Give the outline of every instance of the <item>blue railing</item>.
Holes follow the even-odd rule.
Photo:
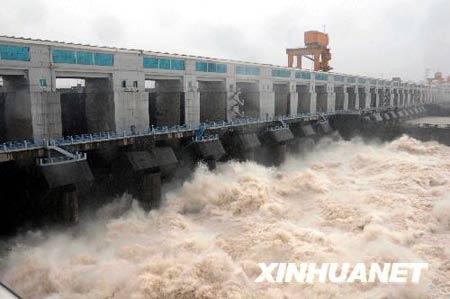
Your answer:
[[[87,144],[95,142],[102,142],[118,140],[129,138],[170,134],[177,133],[192,133],[193,135],[201,130],[202,134],[196,137],[200,139],[205,136],[211,136],[211,134],[207,134],[205,130],[211,130],[251,125],[264,124],[275,122],[281,122],[282,126],[285,124],[285,121],[302,119],[305,120],[315,120],[338,114],[360,114],[372,112],[377,112],[394,109],[391,107],[377,107],[375,108],[368,108],[360,110],[337,110],[331,113],[318,113],[314,114],[308,113],[302,113],[295,115],[288,115],[272,117],[268,117],[263,119],[257,118],[240,118],[229,121],[218,121],[202,123],[196,126],[186,125],[181,125],[157,127],[152,126],[143,131],[103,132],[62,137],[48,140],[44,139],[38,140],[27,140],[6,142],[0,145],[0,154],[49,148],[53,146],[61,147],[75,145]]]
[[[85,153],[77,153],[76,152],[75,157],[70,157],[62,156],[45,158],[41,158],[37,159],[38,164],[41,166],[51,165],[68,163],[72,162],[81,161],[87,160],[87,154]]]
[[[273,117],[268,117],[263,119],[253,118],[242,118],[229,121],[219,121],[203,123],[197,126],[181,125],[158,127],[151,127],[143,131],[103,132],[61,137],[48,140],[44,139],[38,140],[27,140],[6,142],[0,145],[0,153],[8,153],[46,148],[50,146],[57,146],[61,147],[66,146],[86,144],[96,142],[101,142],[119,140],[127,138],[162,135],[177,133],[184,133],[191,132],[193,133],[201,127],[205,130],[217,129],[265,123],[306,118],[320,117],[329,114],[318,114],[302,113],[297,115]]]
[[[205,142],[219,140],[219,135],[215,134],[211,135],[206,135],[199,137],[197,136],[193,137],[192,141],[195,142]]]
[[[257,118],[240,118],[229,121],[217,121],[202,123],[196,126],[185,125],[181,125],[157,127],[151,127],[143,131],[103,132],[88,134],[84,134],[57,138],[48,140],[44,139],[40,140],[28,140],[7,142],[0,145],[0,153],[8,153],[20,151],[34,150],[54,146],[62,147],[66,146],[86,144],[96,142],[113,141],[128,138],[163,135],[177,133],[186,133],[190,132],[194,134],[202,131],[196,138],[200,138],[207,135],[205,130],[210,130],[234,127],[250,125],[263,124],[274,122],[281,122],[283,126],[285,121],[302,119],[313,120],[326,117],[331,115],[342,114],[362,114],[372,112],[379,112],[383,110],[390,110],[394,107],[378,107],[376,108],[369,108],[358,110],[337,110],[332,113],[318,113],[314,114],[308,113],[302,113],[295,115],[288,115],[272,117],[268,117],[263,119]]]

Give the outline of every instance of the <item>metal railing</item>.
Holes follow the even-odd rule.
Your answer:
[[[62,164],[75,162],[87,160],[87,154],[85,153],[76,153],[73,157],[63,156],[54,157],[42,158],[37,159],[37,161],[38,165],[43,166],[59,164]]]
[[[197,136],[193,137],[193,142],[205,142],[219,140],[219,135],[215,134],[211,135],[206,135],[199,137]]]
[[[83,134],[51,139],[13,141],[0,144],[0,154],[43,149],[47,149],[51,146],[57,147],[61,147],[86,144],[97,142],[102,142],[122,140],[127,138],[131,138],[152,136],[165,135],[177,133],[191,133],[195,134],[196,131],[202,130],[202,135],[207,130],[223,129],[242,126],[266,124],[273,122],[281,122],[282,124],[286,121],[299,120],[315,120],[338,114],[360,114],[364,112],[375,111],[379,111],[378,109],[384,108],[386,111],[390,107],[381,107],[379,108],[370,108],[359,111],[341,110],[329,113],[318,113],[314,114],[308,113],[303,113],[295,115],[287,115],[274,117],[260,118],[240,118],[229,121],[219,121],[202,123],[196,126],[186,125],[181,125],[157,127],[152,126],[145,130],[141,131],[134,130],[118,132],[101,132],[89,134]]]

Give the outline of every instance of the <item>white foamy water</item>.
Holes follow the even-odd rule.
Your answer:
[[[450,148],[433,142],[423,143],[407,137],[403,137],[391,143],[380,145],[367,145],[357,141],[322,142],[307,158],[291,157],[280,168],[268,168],[252,163],[231,162],[220,166],[212,173],[200,166],[192,179],[167,194],[162,208],[147,214],[134,204],[127,210],[125,197],[106,207],[93,219],[68,232],[35,232],[19,238],[0,271],[0,278],[25,298],[332,298],[444,298],[450,295]],[[253,281],[260,273],[257,262],[381,262],[398,262],[430,262],[430,267],[417,285],[365,284],[257,284]]]

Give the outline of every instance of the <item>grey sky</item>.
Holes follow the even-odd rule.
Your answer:
[[[307,30],[321,30],[324,24],[329,34],[333,58],[331,62],[335,71],[346,73],[388,78],[395,76],[413,80],[422,80],[427,67],[432,72],[441,71],[445,74],[450,73],[450,0],[349,0],[311,1],[290,0],[254,1],[237,0],[219,1],[189,1],[183,0],[159,1],[63,0],[15,0],[2,3],[0,14],[0,34],[123,47],[191,54],[286,65],[285,48],[303,45],[303,32]]]

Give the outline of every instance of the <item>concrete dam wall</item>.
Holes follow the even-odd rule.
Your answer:
[[[0,74],[3,84],[0,93],[0,179],[5,196],[2,223],[4,233],[27,223],[34,225],[49,222],[77,223],[79,210],[101,204],[95,199],[128,191],[148,210],[157,207],[161,196],[161,186],[170,180],[186,177],[199,161],[214,169],[217,162],[231,159],[255,160],[264,165],[280,165],[288,152],[305,151],[322,136],[330,136],[336,131],[347,140],[356,135],[390,140],[405,132],[422,131],[405,124],[424,115],[435,115],[444,111],[438,105],[450,101],[450,87],[445,85],[428,85],[333,73],[315,72],[263,64],[145,51],[76,45],[46,41],[0,37],[0,43],[7,45],[15,55],[0,58]],[[85,85],[78,89],[57,89],[56,80],[68,78],[82,79]],[[154,84],[146,88],[148,80]]]

